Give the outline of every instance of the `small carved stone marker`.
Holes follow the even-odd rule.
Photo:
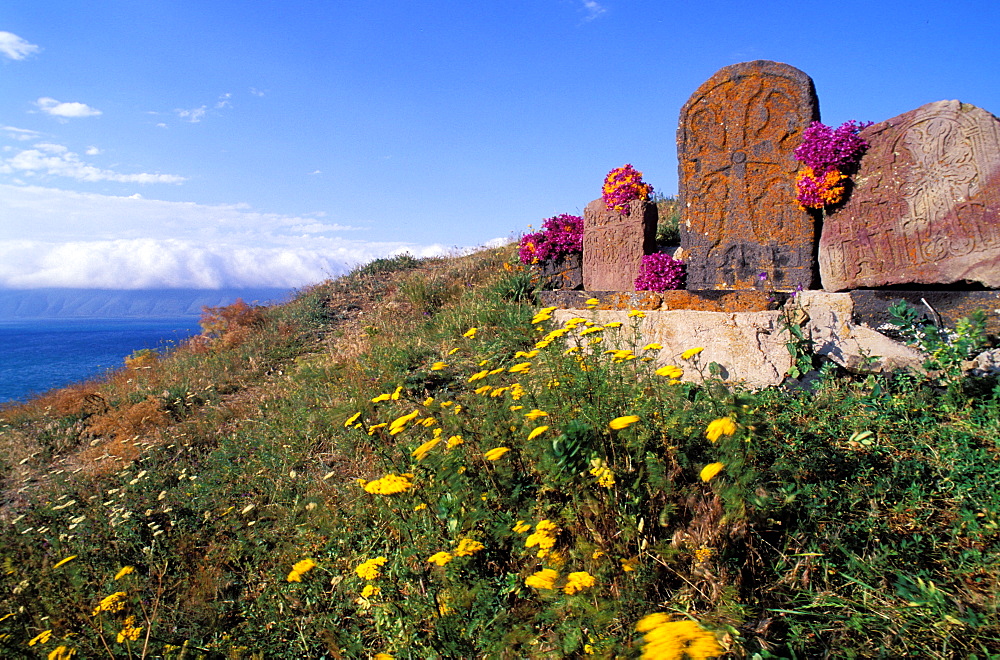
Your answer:
[[[583,285],[586,290],[632,291],[641,266],[642,256],[654,252],[657,220],[657,207],[652,203],[636,200],[630,202],[628,215],[607,209],[603,199],[597,199],[587,205],[584,211],[583,267]]]

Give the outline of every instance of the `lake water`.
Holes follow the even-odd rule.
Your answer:
[[[0,321],[0,403],[24,398],[31,394],[99,376],[109,369],[123,367],[125,357],[137,350],[146,348],[157,349],[174,344],[200,332],[198,317],[147,319],[50,319]]]

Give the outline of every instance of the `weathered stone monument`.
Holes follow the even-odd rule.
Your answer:
[[[558,322],[581,315],[600,323],[634,324],[643,340],[661,344],[655,364],[678,364],[684,350],[703,345],[702,364],[717,362],[721,379],[756,388],[781,384],[792,365],[785,314],[792,312],[814,352],[850,370],[922,369],[926,356],[883,333],[889,305],[903,298],[936,323],[950,327],[977,310],[985,310],[986,332],[1000,336],[1000,291],[973,289],[1000,288],[1000,121],[984,110],[956,101],[938,101],[860,131],[870,145],[840,207],[827,207],[821,236],[816,235],[822,213],[802,210],[796,201],[795,179],[801,163],[793,156],[807,126],[819,116],[813,83],[803,72],[785,64],[759,60],[723,68],[697,89],[682,109],[678,131],[682,257],[687,266],[687,291],[635,292],[633,284],[643,255],[654,251],[655,213],[648,218],[635,201],[629,215],[607,212],[602,199],[588,205],[584,215],[584,291],[552,291],[540,296],[543,304],[561,307],[552,317]],[[825,290],[792,291],[816,285],[817,269]],[[699,380],[701,372],[687,368],[683,379]]]
[[[945,284],[965,281],[978,282],[990,287],[1000,287],[1000,120],[984,110],[958,101],[938,101],[871,126],[860,133],[871,145],[862,159],[851,194],[843,207],[827,215],[823,225],[818,257],[823,288],[830,291],[913,283]]]
[[[641,266],[643,256],[654,251],[657,219],[657,210],[654,204],[638,200],[631,201],[627,214],[607,209],[603,199],[597,199],[587,205],[584,211],[583,268],[583,285],[586,290],[632,291]]]
[[[688,268],[687,289],[751,289],[758,285],[761,273],[765,273],[770,286],[779,289],[809,288],[814,284],[815,219],[795,202],[795,177],[799,164],[793,153],[808,125],[820,116],[813,81],[803,72],[787,64],[762,60],[726,66],[699,87],[681,109],[677,139],[679,163],[679,194],[682,202],[681,243]]]

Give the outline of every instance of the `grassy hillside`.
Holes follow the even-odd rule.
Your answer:
[[[659,349],[636,341],[633,327],[595,324],[583,317],[559,328],[535,305],[531,283],[509,247],[451,259],[387,258],[304,291],[290,304],[263,309],[237,305],[208,314],[205,334],[167,356],[139,353],[119,373],[0,411],[0,655],[6,657],[327,658],[699,658],[1000,657],[997,597],[1000,568],[1000,390],[994,380],[950,378],[945,374],[850,375],[823,364],[814,390],[733,391],[710,378],[703,387],[680,382],[672,369],[654,371],[647,359]],[[711,371],[693,349],[674,360],[677,369]],[[632,341],[629,352],[604,346]]]

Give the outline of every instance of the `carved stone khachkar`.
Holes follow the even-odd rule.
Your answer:
[[[980,282],[990,287],[1000,287],[1000,120],[984,110],[958,101],[938,101],[864,129],[860,135],[871,144],[861,162],[849,200],[824,220],[818,260],[824,288],[831,291],[907,283],[953,283],[965,280]]]
[[[584,211],[583,267],[583,285],[586,290],[606,290],[633,291],[635,281],[640,269],[643,256],[654,251],[657,220],[657,207],[652,203],[635,200],[631,202],[627,214],[607,210],[604,199],[597,199],[587,205]]]
[[[793,153],[808,125],[820,117],[813,81],[802,71],[782,63],[761,60],[726,66],[701,85],[682,108],[678,130],[679,192],[682,204],[681,241],[687,266],[687,289],[749,289],[759,284],[760,273],[765,273],[771,287],[781,290],[811,287],[814,282],[815,222],[813,216],[800,208],[795,200],[795,179],[799,164]]]

